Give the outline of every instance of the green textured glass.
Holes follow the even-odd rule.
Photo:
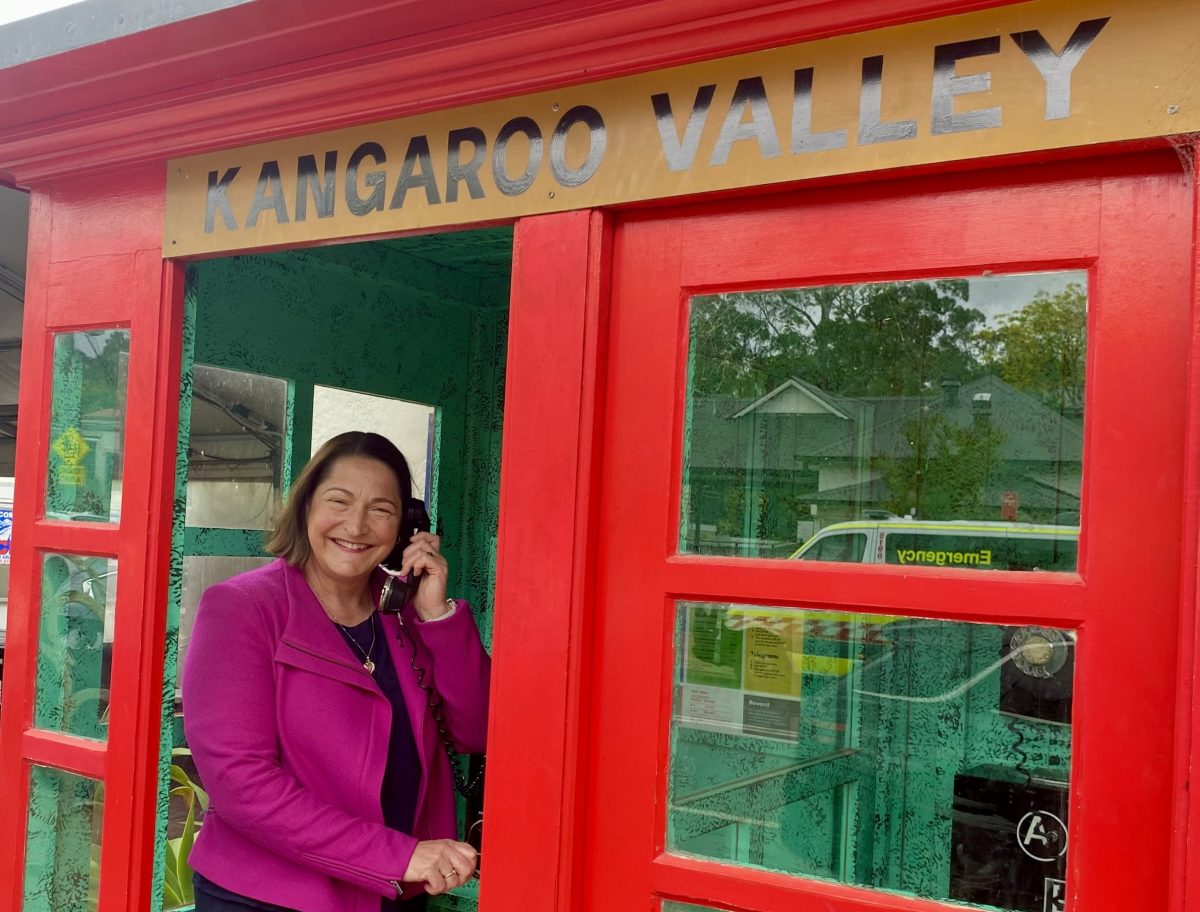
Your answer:
[[[34,717],[34,727],[95,739],[106,739],[117,572],[115,559],[54,553],[43,556]]]
[[[89,912],[98,908],[98,900],[103,802],[102,783],[56,769],[34,766],[31,771],[22,912]]]
[[[714,907],[701,906],[678,902],[670,901],[664,901],[662,904],[662,912],[694,912],[721,912]]]
[[[1082,468],[1087,274],[1075,271],[720,293],[691,298],[680,549],[687,553],[986,569],[1076,570]],[[888,536],[903,532],[905,540],[889,543]]]
[[[50,518],[117,523],[120,513],[120,489],[122,475],[125,401],[130,333],[126,330],[101,330],[57,334],[54,339],[50,445],[46,487],[46,515]]]
[[[671,736],[667,846],[674,853],[925,897],[1037,912],[1059,908],[1065,889],[1075,636],[1048,627],[1014,627],[855,613],[682,602],[677,605],[675,682]]]

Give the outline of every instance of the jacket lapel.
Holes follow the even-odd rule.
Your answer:
[[[312,592],[299,568],[285,564],[284,577],[288,612],[283,632],[275,653],[275,660],[376,694],[380,692],[372,677],[350,654],[345,643]]]

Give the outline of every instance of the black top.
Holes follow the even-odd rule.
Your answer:
[[[412,831],[421,776],[420,760],[410,718],[396,667],[385,639],[386,633],[375,612],[367,620],[353,627],[338,626],[354,659],[362,663],[367,652],[375,665],[373,676],[380,689],[392,706],[392,721],[385,773],[381,791],[381,806],[384,824],[389,828],[407,833]],[[280,907],[231,892],[200,876],[197,871],[194,879],[195,889],[217,898],[241,903],[249,908],[277,912]],[[398,912],[412,908],[411,902],[400,903],[397,899],[385,898],[381,902],[381,912]]]

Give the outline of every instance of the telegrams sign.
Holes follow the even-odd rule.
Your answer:
[[[164,249],[167,256],[201,254],[466,223],[910,165],[1200,131],[1200,57],[1192,43],[1200,30],[1200,5],[1191,0],[1035,0],[1029,3],[813,42],[462,108],[172,161],[169,165]]]

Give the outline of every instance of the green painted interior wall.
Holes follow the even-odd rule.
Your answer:
[[[174,703],[184,556],[242,556],[262,554],[262,532],[184,526],[193,364],[204,364],[289,380],[288,425],[285,446],[285,483],[302,468],[310,449],[314,386],[329,386],[438,406],[438,438],[431,508],[453,571],[451,593],[470,600],[486,644],[490,645],[506,345],[511,229],[499,229],[208,261],[189,268],[185,297],[184,351],[173,537],[159,801],[159,839],[154,908],[162,909],[164,876],[171,862],[166,851],[172,753],[185,745]],[[474,883],[439,901],[440,908],[474,908]]]

